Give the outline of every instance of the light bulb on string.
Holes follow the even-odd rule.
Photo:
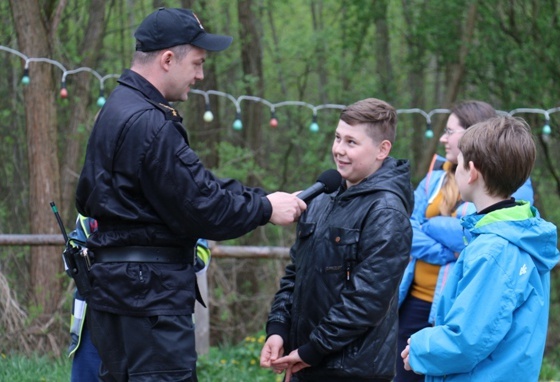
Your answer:
[[[319,126],[317,122],[317,115],[313,113],[312,122],[309,127],[310,131],[314,133],[318,132],[319,130]]]
[[[29,68],[25,68],[24,71],[21,81],[23,85],[28,85],[30,82],[29,72]]]
[[[232,126],[234,130],[238,130],[238,131],[242,129],[243,125],[242,124],[240,112],[238,112],[240,111],[236,112],[236,117],[235,121],[234,121]]]
[[[29,57],[18,51],[0,44],[0,50],[9,52],[18,56],[25,61],[23,70],[23,74],[20,81],[22,85],[30,85],[29,62],[45,62],[58,67],[63,71],[63,82],[60,92],[60,98],[68,98],[68,91],[64,83],[65,77],[72,74],[83,71],[88,71],[97,76],[103,84],[104,78],[118,78],[120,74],[110,74],[102,77],[94,69],[86,67],[82,67],[72,70],[68,70],[59,62],[55,60],[43,57]],[[208,104],[207,94],[213,94],[229,98],[233,101],[240,114],[239,105],[239,100],[246,99],[267,104],[272,109],[276,106],[293,105],[310,107],[313,111],[313,121],[309,126],[310,131],[315,132],[319,131],[316,113],[318,109],[330,108],[343,109],[344,105],[323,104],[321,105],[312,105],[302,101],[284,101],[273,105],[265,99],[251,96],[241,96],[237,98],[230,94],[215,90],[204,91],[206,92],[199,91],[198,94],[203,94]],[[519,112],[544,114],[546,118],[546,122],[539,131],[543,138],[552,136],[552,131],[548,114],[553,113],[560,112],[560,107],[556,107],[549,110],[536,109],[530,108],[519,108],[508,112],[504,111],[497,111],[500,113],[513,115]],[[428,127],[425,132],[425,138],[430,139],[434,137],[434,133],[431,128],[430,123],[430,116],[435,113],[449,113],[449,109],[434,109],[427,113],[421,109],[417,108],[410,109],[398,109],[396,113],[418,113],[424,115],[428,123]],[[234,129],[239,130],[243,128],[242,123],[239,117],[234,120]],[[204,120],[208,122],[214,115],[208,110],[204,114]],[[277,119],[273,117],[269,123],[271,127],[277,127]],[[98,104],[100,107],[103,102],[105,97],[98,97]]]
[[[425,138],[430,139],[432,139],[434,137],[434,133],[432,129],[430,121],[429,123],[428,121],[427,126],[425,133]]]
[[[64,99],[66,99],[68,96],[68,92],[67,90],[65,81],[62,81],[61,84],[60,97]]]
[[[206,103],[205,108],[205,112],[203,116],[203,120],[208,123],[213,121],[214,117],[212,112],[211,112],[209,103]]]
[[[97,103],[98,107],[103,107],[104,103],[105,105],[106,100],[104,96],[103,88],[100,89],[100,94],[97,100]]]
[[[545,119],[545,123],[542,129],[542,135],[545,136],[549,136],[551,133],[550,121],[548,117],[546,118]]]
[[[274,110],[271,110],[271,118],[269,123],[272,128],[276,128],[278,125],[278,121],[276,117],[275,112]]]

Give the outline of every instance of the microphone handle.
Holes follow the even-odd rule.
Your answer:
[[[306,189],[297,195],[297,197],[301,199],[306,203],[308,203],[314,198],[325,191],[325,187],[324,183],[318,182]]]

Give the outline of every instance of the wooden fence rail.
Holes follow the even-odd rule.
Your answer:
[[[220,245],[215,242],[209,241],[211,252],[213,258],[259,259],[283,259],[287,260],[289,257],[289,248],[285,247],[265,246],[234,246]],[[60,246],[61,248],[65,245],[62,235],[44,234],[0,234],[0,246]],[[196,302],[195,310],[196,334],[196,345],[198,354],[207,354],[210,342],[209,337],[210,332],[209,311]],[[204,300],[208,301],[207,279],[205,274],[198,277],[199,288]]]
[[[218,258],[232,258],[255,259],[272,259],[270,258],[287,259],[289,256],[289,248],[285,247],[265,246],[234,246],[220,245],[215,242],[210,242],[212,256]],[[0,246],[63,246],[64,242],[62,235],[44,234],[0,234]]]

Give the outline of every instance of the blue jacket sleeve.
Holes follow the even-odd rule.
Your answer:
[[[418,373],[435,376],[469,372],[480,362],[488,357],[510,329],[516,304],[516,297],[509,277],[496,263],[494,258],[483,255],[478,248],[477,253],[469,263],[460,259],[455,267],[462,267],[461,279],[456,283],[449,283],[445,288],[454,288],[444,293],[455,297],[441,300],[439,312],[446,312],[441,323],[438,316],[437,326],[421,330],[411,336],[409,361],[413,370]],[[480,297],[483,293],[485,302],[480,304]]]
[[[422,231],[427,235],[453,252],[460,253],[465,248],[464,235],[464,231],[459,219],[455,217],[447,216],[437,216],[430,219],[424,224],[422,226]]]
[[[454,252],[428,235],[423,231],[422,227],[417,224],[417,222],[412,221],[413,233],[413,239],[411,253],[412,257],[431,264],[440,265],[444,265],[456,259]]]
[[[412,214],[411,221],[413,232],[413,238],[411,252],[412,257],[426,262],[431,264],[442,265],[455,260],[455,256],[454,251],[448,248],[438,241],[437,237],[433,237],[424,232],[423,225],[428,224],[431,219],[427,219],[425,216],[428,203],[429,195],[426,189],[426,177],[419,184],[414,193],[415,199],[414,209]],[[434,183],[440,180],[433,179]]]

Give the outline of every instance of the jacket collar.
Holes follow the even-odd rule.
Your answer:
[[[122,74],[118,80],[120,84],[131,88],[136,90],[140,92],[147,98],[157,103],[165,105],[170,106],[169,102],[167,101],[157,88],[156,88],[147,80],[139,74],[129,69],[125,69]]]

